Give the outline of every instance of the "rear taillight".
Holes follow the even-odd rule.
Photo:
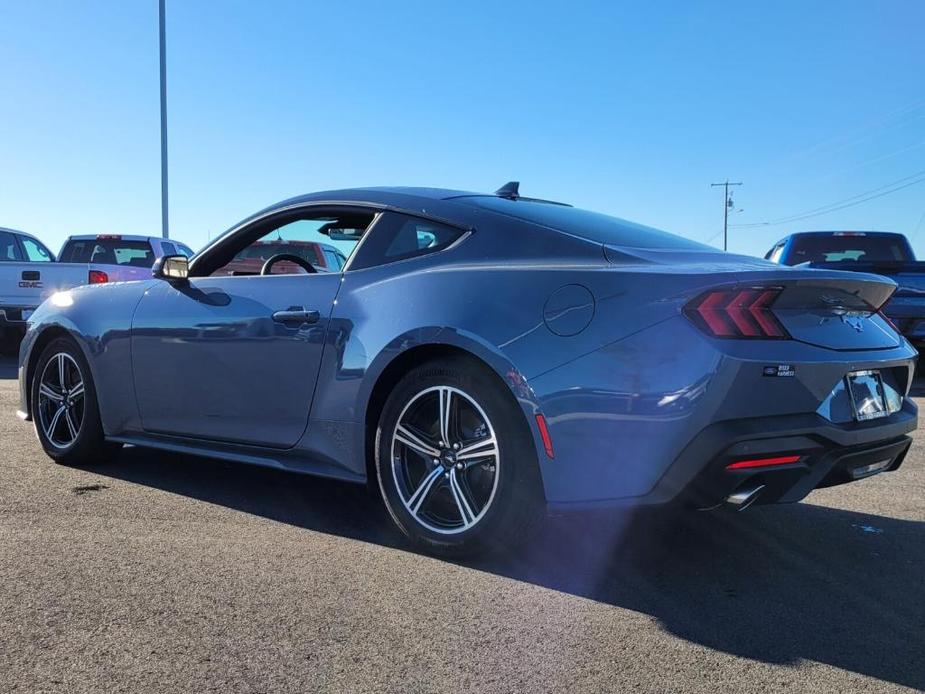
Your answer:
[[[88,280],[89,284],[96,284],[107,283],[109,280],[107,273],[99,270],[90,270]]]
[[[753,287],[755,288],[719,290],[711,291],[701,295],[689,303],[684,309],[684,314],[702,330],[715,337],[745,339],[790,339],[789,335],[771,310],[773,304],[783,289],[776,287]]]

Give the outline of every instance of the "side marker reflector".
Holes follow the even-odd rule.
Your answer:
[[[782,465],[790,464],[798,462],[802,456],[797,455],[745,460],[733,463],[726,466],[726,470],[733,470],[760,467]]]
[[[550,436],[545,418],[542,414],[536,414],[535,418],[537,423],[546,454],[550,459],[554,459],[554,452]]]

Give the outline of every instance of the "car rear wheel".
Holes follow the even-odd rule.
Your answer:
[[[77,345],[69,338],[58,338],[49,343],[40,355],[31,386],[31,408],[37,436],[46,454],[57,462],[69,465],[85,465],[107,460],[121,445],[106,442],[103,434],[95,389],[87,362]]]
[[[505,547],[525,539],[542,513],[542,495],[535,450],[520,408],[493,373],[471,360],[455,358],[433,361],[411,370],[396,386],[384,405],[376,438],[376,464],[379,483],[388,510],[399,528],[417,545],[431,552],[447,555],[459,555]]]

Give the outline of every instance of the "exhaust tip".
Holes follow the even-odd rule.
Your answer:
[[[756,501],[765,489],[765,485],[762,484],[753,486],[745,486],[726,497],[725,501],[728,506],[736,511],[743,511]]]

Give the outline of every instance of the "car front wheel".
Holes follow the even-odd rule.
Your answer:
[[[95,389],[87,362],[77,345],[69,338],[58,338],[49,343],[40,355],[31,386],[31,406],[36,434],[46,454],[57,462],[69,465],[85,465],[106,460],[121,446],[104,441]]]
[[[505,547],[524,540],[542,512],[542,500],[535,449],[518,404],[495,375],[482,366],[467,359],[455,358],[433,361],[411,370],[398,384],[384,405],[376,440],[378,482],[389,511],[399,528],[416,544],[432,553],[458,555]]]

